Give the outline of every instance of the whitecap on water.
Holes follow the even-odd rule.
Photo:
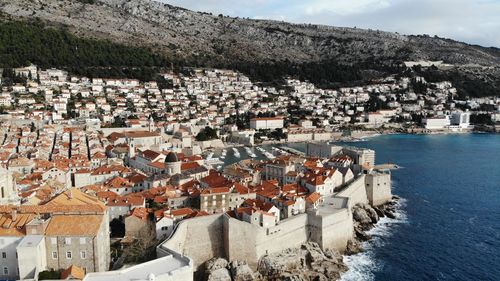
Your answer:
[[[369,281],[374,280],[375,276],[374,273],[382,269],[384,264],[380,261],[375,259],[375,249],[383,246],[386,240],[386,238],[391,236],[394,230],[394,224],[399,224],[408,223],[407,216],[404,210],[406,203],[406,199],[401,198],[396,205],[396,218],[392,219],[387,217],[381,218],[374,228],[367,232],[372,236],[372,240],[362,243],[364,251],[353,256],[344,256],[343,259],[344,263],[348,266],[349,270],[342,275],[340,281]]]

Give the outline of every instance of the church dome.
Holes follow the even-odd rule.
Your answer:
[[[176,153],[172,152],[171,152],[169,153],[168,153],[165,159],[165,163],[172,163],[179,162],[178,158]]]

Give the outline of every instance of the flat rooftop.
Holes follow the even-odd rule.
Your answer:
[[[35,247],[45,240],[43,235],[28,235],[24,237],[18,245],[17,248],[24,247]]]
[[[85,276],[84,281],[115,281],[130,280],[128,281],[137,280],[149,280],[149,276],[152,274],[156,277],[169,274],[176,270],[187,269],[190,267],[192,271],[192,261],[186,257],[175,257],[172,255],[168,255],[151,261],[115,271],[111,271],[99,273],[90,273]]]
[[[327,197],[323,197],[323,202],[322,204],[318,206],[318,211],[319,215],[325,215],[332,214],[343,211],[343,209],[348,208],[348,203],[349,199],[346,197],[340,197],[331,196]]]

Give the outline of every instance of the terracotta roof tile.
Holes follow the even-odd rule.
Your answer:
[[[97,235],[101,224],[104,218],[104,215],[54,215],[51,219],[47,228],[45,232],[47,236],[93,236]]]

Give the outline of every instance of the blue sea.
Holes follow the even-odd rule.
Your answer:
[[[375,238],[364,244],[366,252],[343,258],[350,270],[342,276],[342,281],[385,280],[419,280],[462,280],[466,281],[487,280],[500,280],[500,135],[488,134],[461,134],[459,135],[390,135],[376,137],[363,142],[347,143],[343,144],[369,148],[376,150],[377,163],[395,163],[403,168],[392,172],[393,193],[401,197],[398,208],[397,219],[383,218],[370,233]],[[235,158],[231,150],[227,151],[226,165],[249,157],[241,147],[241,158]],[[305,144],[287,144],[296,149],[305,151]],[[253,149],[259,159],[266,159],[261,153]],[[263,146],[267,151],[271,151],[271,146]]]
[[[345,259],[350,269],[341,280],[500,280],[500,135],[486,134],[467,134],[463,135],[396,135],[376,137],[365,142],[353,143],[353,145],[375,149],[378,163],[396,163],[404,168],[393,172],[393,193],[402,197],[397,220],[384,219],[371,233],[376,238],[364,245],[368,251]]]

